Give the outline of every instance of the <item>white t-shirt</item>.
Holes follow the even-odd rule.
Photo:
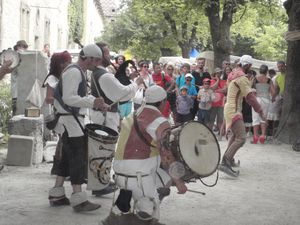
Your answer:
[[[44,84],[45,84],[46,87],[47,83],[50,87],[54,89],[57,85],[59,80],[56,76],[52,75],[49,75],[47,79],[46,79]]]

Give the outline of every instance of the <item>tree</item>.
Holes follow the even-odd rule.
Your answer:
[[[236,12],[243,7],[241,18],[247,10],[246,6],[251,3],[250,2],[254,3],[259,4],[261,8],[266,6],[270,9],[279,4],[277,0],[269,1],[271,0],[253,0],[249,1],[245,0],[223,0],[225,1],[217,0],[208,0],[204,2],[205,11],[207,15],[210,27],[210,32],[212,40],[213,45],[214,57],[214,61],[215,67],[220,66],[223,60],[228,60],[230,54],[232,49],[232,43],[230,35],[231,35],[230,29],[233,24],[233,19]],[[201,2],[200,1],[195,2]]]
[[[70,32],[69,33],[69,42],[73,43],[72,42],[77,39],[77,40],[81,40],[83,35],[83,21],[84,23],[83,14],[83,2],[80,0],[70,0],[68,12],[68,19]]]
[[[136,52],[138,56],[142,56],[146,55],[151,58],[163,55],[175,55],[179,54],[188,59],[191,48],[197,46],[205,46],[210,43],[208,40],[210,35],[207,28],[208,24],[206,17],[198,8],[192,7],[191,1],[185,0],[169,0],[165,1],[161,0],[134,0],[130,1],[127,1],[127,8],[112,26],[114,27],[113,32],[111,28],[107,29],[104,34],[105,38],[109,39],[115,44],[117,43],[111,39],[122,36],[125,38],[119,39],[124,44],[128,45],[132,52]],[[130,36],[125,37],[125,34]],[[159,50],[161,52],[157,54]]]
[[[277,134],[279,139],[280,140],[287,143],[293,143],[297,141],[300,137],[299,133],[300,129],[300,97],[299,93],[300,87],[300,77],[299,73],[300,69],[300,37],[299,33],[300,27],[300,19],[299,15],[300,9],[300,0],[288,0],[284,2],[284,6],[288,15],[289,20],[288,25],[288,32],[291,36],[295,36],[295,38],[287,38],[288,42],[287,61],[287,67],[285,89],[282,115],[280,121],[279,130]]]

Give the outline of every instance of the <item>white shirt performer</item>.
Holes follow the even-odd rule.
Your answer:
[[[127,101],[131,99],[135,94],[138,88],[138,85],[143,82],[142,78],[137,78],[136,81],[127,86],[121,84],[117,78],[112,73],[108,72],[105,68],[110,65],[109,49],[106,43],[100,42],[95,44],[102,50],[103,55],[96,69],[93,71],[91,81],[91,89],[92,95],[96,97],[101,96],[104,100],[106,104],[111,105],[110,109],[108,111],[104,112],[98,109],[92,109],[90,114],[92,122],[98,124],[105,126],[112,129],[117,132],[119,131],[120,115],[118,109],[118,102],[123,101]],[[95,183],[90,180],[94,185],[90,185],[93,195],[99,196],[110,193],[115,191],[115,185],[111,183],[104,185],[99,184]],[[98,157],[102,157],[101,153],[100,151]],[[111,170],[108,167],[107,170]]]
[[[112,73],[108,72],[105,68],[110,65],[109,49],[106,43],[101,42],[96,44],[102,49],[103,55],[102,59],[99,62],[99,64],[92,74],[91,87],[92,95],[96,97],[100,96],[104,98],[105,103],[110,104],[114,103],[106,113],[104,114],[95,109],[91,110],[91,119],[94,123],[106,126],[118,132],[119,129],[120,117],[118,110],[118,102],[123,101],[127,101],[133,98],[138,88],[138,85],[142,83],[142,79],[138,78],[135,82],[127,86],[120,83],[118,79]]]
[[[86,108],[100,108],[103,110],[108,110],[108,105],[104,103],[103,98],[96,98],[91,95],[87,95],[86,70],[92,70],[96,67],[98,60],[102,57],[102,53],[98,46],[94,44],[90,44],[85,46],[81,51],[77,63],[68,66],[63,73],[54,93],[55,100],[54,105],[57,110],[61,115],[58,122],[63,125],[64,129],[62,137],[62,156],[58,166],[56,181],[54,187],[50,189],[49,194],[50,206],[65,205],[71,205],[76,212],[96,210],[101,205],[88,202],[86,193],[81,189],[81,185],[85,182],[86,172],[86,147],[84,134],[81,128],[84,123],[83,115],[85,114]],[[71,183],[73,190],[70,200],[65,196],[64,181],[66,176],[70,176]],[[78,121],[74,118],[77,117]]]
[[[116,184],[123,189],[132,191],[132,196],[135,202],[135,209],[137,217],[143,220],[159,220],[159,206],[160,202],[158,190],[161,187],[169,187],[173,180],[180,194],[185,193],[187,188],[181,179],[171,179],[167,172],[171,164],[175,162],[175,158],[170,151],[160,144],[166,133],[170,128],[170,125],[166,118],[164,118],[161,112],[165,105],[167,93],[161,86],[154,85],[146,89],[145,94],[145,99],[146,105],[139,108],[136,113],[122,120],[121,132],[113,165],[115,173]],[[129,211],[129,208],[122,209],[118,206],[121,211]],[[165,170],[160,168],[162,160],[162,165]]]

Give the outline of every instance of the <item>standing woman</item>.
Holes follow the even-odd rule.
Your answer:
[[[54,97],[54,90],[57,85],[61,75],[64,69],[70,64],[72,59],[70,53],[66,51],[59,53],[54,53],[51,58],[50,63],[50,67],[49,72],[42,86],[47,88],[46,93],[46,98],[45,100],[47,104],[49,104],[50,111],[54,110],[53,109]],[[56,174],[56,169],[61,156],[60,152],[61,143],[60,132],[58,126],[55,129],[56,133],[58,133],[59,137],[55,154],[53,161],[53,166],[51,170],[52,175]]]
[[[275,97],[275,89],[271,79],[267,76],[268,72],[268,66],[262,64],[259,70],[259,75],[256,76],[253,81],[253,86],[256,90],[256,97],[259,104],[261,105],[264,115],[267,115],[271,105],[271,97]],[[258,139],[263,145],[266,137],[267,121],[262,120],[262,118],[252,109],[253,131],[254,132],[253,137],[253,143],[257,145]],[[258,137],[259,128],[261,128],[261,135],[259,136]]]
[[[60,76],[62,72],[71,62],[71,56],[69,52],[66,51],[59,53],[54,53],[51,58],[49,72],[42,86],[47,88],[46,95],[46,103],[52,105],[54,101],[54,90],[58,83]]]
[[[140,76],[143,78],[144,82],[143,84],[139,85],[138,91],[136,93],[135,97],[133,98],[134,106],[134,110],[138,109],[141,105],[144,97],[145,89],[155,84],[149,71],[149,66],[148,62],[143,60],[144,61],[139,62],[140,72]]]

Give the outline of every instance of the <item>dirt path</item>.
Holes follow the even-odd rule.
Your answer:
[[[199,182],[188,184],[190,189],[206,192],[205,196],[193,193],[188,193],[184,195],[177,195],[174,188],[169,198],[164,200],[161,206],[161,222],[170,225],[255,225],[300,225],[300,153],[292,151],[289,145],[252,145],[248,143],[239,151],[237,156],[241,161],[240,175],[238,179],[233,179],[220,172],[218,184],[212,188],[206,187]],[[54,178],[49,175],[51,164],[42,164],[34,167],[5,167],[0,174],[0,225],[82,225],[98,225],[100,221],[108,216],[112,200],[112,194],[102,198],[93,197],[88,191],[90,200],[101,204],[102,208],[94,212],[82,214],[74,213],[71,207],[63,207],[53,208],[49,206],[47,198],[49,188],[54,184]],[[208,183],[213,183],[216,178],[216,174],[204,180]],[[5,157],[5,151],[0,150],[0,163]],[[222,153],[226,146],[226,141],[220,141]],[[70,185],[66,183],[66,191],[69,196],[71,192]]]

